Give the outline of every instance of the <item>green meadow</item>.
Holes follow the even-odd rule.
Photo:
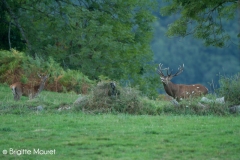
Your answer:
[[[236,160],[240,158],[240,117],[237,115],[227,115],[223,116],[211,115],[200,116],[194,115],[171,114],[149,115],[139,115],[121,114],[103,113],[95,114],[72,110],[71,109],[59,111],[59,107],[66,106],[71,106],[78,96],[72,93],[62,93],[42,92],[40,96],[34,100],[29,101],[25,96],[18,102],[13,101],[10,89],[5,85],[0,85],[0,119],[1,123],[0,128],[0,159],[75,159],[121,159],[125,160],[140,159],[162,159],[166,160],[179,159],[193,159]],[[36,110],[35,107],[42,104],[43,110]],[[159,101],[159,103],[167,103]]]

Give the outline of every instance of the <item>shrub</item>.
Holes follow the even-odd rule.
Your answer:
[[[173,114],[180,115],[178,114],[191,115],[228,115],[229,113],[229,107],[228,109],[229,104],[227,103],[219,103],[215,101],[216,97],[216,96],[210,94],[206,96],[209,97],[207,98],[213,101],[211,102],[201,102],[201,97],[196,97],[189,99],[185,99],[179,102],[179,105],[177,106],[174,105],[169,103],[169,104],[164,106],[163,108],[163,112],[166,114]]]
[[[83,94],[87,94],[89,90],[92,86],[94,83],[93,81],[89,80],[87,76],[83,75],[84,74],[79,71],[73,70],[67,70],[61,77],[59,80],[59,84],[62,86],[62,90],[67,91],[73,91],[79,94],[79,93]]]
[[[15,49],[10,51],[0,51],[0,82],[3,83],[11,84],[15,82],[19,81],[23,83],[31,83],[31,85],[35,85],[41,83],[37,73],[47,74],[51,74],[50,75],[46,84],[45,89],[52,91],[60,92],[67,91],[65,92],[73,91],[77,93],[81,93],[86,94],[91,87],[94,81],[89,80],[87,76],[83,75],[80,71],[72,70],[65,70],[57,63],[51,58],[49,58],[46,60],[42,58],[36,56],[35,59],[25,55],[25,53],[16,51]]]
[[[220,85],[220,88],[216,91],[220,96],[224,96],[226,101],[228,101],[232,103],[233,104],[240,104],[240,73],[237,74],[231,77],[222,76],[219,81]]]
[[[160,107],[155,107],[158,106],[154,104],[157,102],[152,101],[145,97],[143,98],[141,95],[140,91],[134,88],[128,87],[122,87],[117,84],[116,85],[116,90],[115,94],[112,94],[112,89],[110,83],[112,82],[108,81],[102,81],[95,87],[94,87],[89,95],[81,98],[80,102],[76,103],[75,104],[75,108],[76,110],[80,110],[85,112],[96,113],[117,113],[138,114],[145,114],[154,115],[162,113],[160,112],[162,111]]]
[[[26,58],[22,52],[18,52],[15,50],[7,51],[1,50],[0,53],[0,82],[3,83],[5,82],[9,84],[14,82],[13,81],[21,80],[20,79],[20,78],[22,74],[22,70],[18,68],[21,68],[21,64],[23,64],[23,60],[24,62]]]

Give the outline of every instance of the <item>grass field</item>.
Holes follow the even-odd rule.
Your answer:
[[[240,159],[240,119],[239,115],[217,116],[173,115],[167,115],[163,114],[159,116],[141,115],[113,114],[88,114],[80,112],[68,111],[64,111],[58,112],[57,107],[70,104],[76,99],[77,95],[71,94],[60,94],[47,92],[43,92],[40,98],[35,101],[27,101],[27,98],[23,98],[20,102],[13,102],[10,90],[5,86],[0,86],[0,119],[1,123],[0,128],[0,159],[98,159],[121,159],[125,160],[140,159],[162,159],[166,160],[179,159],[191,159],[236,160]],[[40,104],[44,101],[44,111],[26,110],[30,106],[36,106]]]
[[[109,114],[101,115],[88,115],[79,113],[77,114],[72,113],[64,114],[40,114],[34,113],[23,115],[14,115],[8,114],[0,117],[1,122],[0,133],[0,148],[9,152],[11,148],[19,154],[23,153],[23,155],[1,155],[0,159],[16,159],[69,159],[67,158],[76,159],[227,159],[239,159],[240,155],[240,122],[239,117],[215,117],[209,116],[205,117],[193,116],[146,116],[114,115]],[[55,150],[55,155],[47,155],[33,154],[34,149],[47,150]],[[24,154],[23,149],[32,151],[31,155]]]

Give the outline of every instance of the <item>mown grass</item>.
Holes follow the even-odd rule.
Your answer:
[[[4,149],[8,150],[11,148],[18,150],[24,149],[31,150],[38,148],[44,150],[56,150],[55,155],[8,155],[0,154],[0,159],[69,159],[156,159],[239,159],[240,155],[240,147],[239,143],[240,139],[240,121],[239,117],[189,116],[152,116],[114,115],[110,114],[98,115],[91,115],[80,113],[75,114],[71,113],[62,114],[38,113],[35,112],[30,114],[18,115],[7,114],[0,117],[1,122],[0,133],[0,150]]]
[[[126,160],[135,159],[184,159],[228,159],[237,160],[240,156],[240,117],[236,115],[215,116],[211,115],[205,116],[164,114],[152,116],[148,115],[110,114],[87,114],[80,111],[70,110],[58,111],[58,108],[64,106],[71,106],[79,95],[71,94],[44,92],[37,99],[29,101],[26,97],[23,97],[20,102],[14,102],[10,89],[6,86],[0,86],[0,159],[100,159],[122,159]],[[49,150],[55,150],[55,155],[50,155],[26,154],[18,155],[9,153],[5,155],[1,153],[4,150],[10,151],[11,148],[15,150],[20,154],[22,150],[30,150],[32,153],[34,149]],[[151,100],[150,104],[154,107],[159,104],[165,105],[168,102],[155,102]],[[39,104],[44,108],[42,112],[35,109]],[[145,98],[144,101],[149,101]]]

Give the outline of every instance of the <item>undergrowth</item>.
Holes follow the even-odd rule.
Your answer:
[[[240,73],[239,73],[235,75],[230,77],[225,76],[221,76],[220,81],[219,79],[220,87],[216,92],[221,96],[224,96],[226,101],[228,101],[232,103],[232,104],[239,105],[240,103]]]
[[[205,97],[207,97],[211,100],[213,101],[211,102],[205,102],[201,101],[201,97],[183,100],[181,102],[180,101],[178,106],[170,104],[172,105],[165,106],[163,111],[166,113],[176,114],[177,115],[181,114],[186,115],[220,115],[218,116],[228,115],[229,113],[229,103],[219,103],[213,100],[217,99],[216,98],[216,96],[210,94]]]
[[[101,82],[94,88],[88,96],[80,96],[78,100],[74,105],[74,110],[81,111],[89,113],[119,113],[136,114],[140,115],[143,114],[154,115],[167,114],[171,114],[198,115],[229,115],[229,102],[223,103],[219,103],[214,100],[218,97],[210,94],[206,96],[213,102],[205,102],[201,101],[201,97],[196,98],[192,98],[180,101],[177,106],[169,101],[163,100],[151,100],[145,97],[143,97],[139,91],[133,88],[127,87],[122,87],[118,86],[119,95],[113,96],[109,96],[109,91],[111,93],[110,82]]]
[[[25,84],[31,84],[31,86],[37,85],[40,83],[40,79],[37,74],[38,73],[45,75],[50,75],[46,83],[45,88],[47,90],[57,92],[66,92],[73,91],[79,94],[79,93],[83,94],[87,94],[90,89],[95,82],[91,80],[85,75],[81,72],[77,70],[65,70],[61,67],[59,63],[55,62],[52,58],[45,59],[38,57],[33,58],[25,55],[25,53],[14,50],[8,51],[0,50],[0,83],[6,83],[10,85],[16,82],[21,82]]]
[[[116,94],[112,95],[112,93],[111,82],[106,81],[108,82],[101,82],[95,87],[93,89],[89,95],[84,97],[80,97],[80,98],[79,102],[75,103],[74,108],[79,111],[80,110],[85,112],[96,113],[112,113],[116,114],[118,113],[137,114],[141,115],[142,114],[157,115],[161,114],[162,108],[163,106],[158,102],[151,100],[150,100],[146,97],[141,96],[141,93],[137,89],[129,87],[122,87],[117,84],[116,87]]]
[[[0,85],[0,114],[12,113],[15,114],[22,114],[28,112],[38,112],[40,111],[36,108],[40,106],[43,108],[40,112],[56,112],[60,113],[71,112],[81,112],[93,114],[100,114],[104,113],[121,114],[146,115],[163,115],[161,114],[170,115],[217,115],[221,116],[230,115],[229,108],[233,103],[230,101],[225,101],[225,103],[220,103],[216,101],[216,95],[209,94],[205,96],[211,101],[207,102],[201,100],[201,97],[183,100],[178,103],[178,105],[174,104],[169,100],[165,100],[161,99],[155,100],[144,97],[141,92],[134,88],[128,87],[123,87],[116,83],[114,93],[112,89],[111,81],[102,81],[95,86],[86,96],[82,94],[78,95],[74,92],[62,93],[43,91],[36,99],[30,100],[26,97],[22,96],[21,100],[17,102],[13,101],[13,96],[10,89],[7,85]]]

